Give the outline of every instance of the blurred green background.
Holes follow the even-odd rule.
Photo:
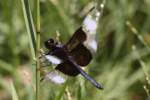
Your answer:
[[[94,87],[80,75],[74,78],[71,77],[66,84],[61,85],[57,85],[49,82],[42,82],[40,85],[40,96],[41,100],[109,100],[150,100],[150,0],[107,0],[104,10],[104,13],[101,18],[99,26],[98,33],[99,46],[98,51],[90,65],[85,69],[88,74],[98,81],[104,85],[104,90],[99,90]],[[26,29],[23,13],[22,7],[21,0],[1,0],[0,3],[0,100],[10,100],[19,98],[19,100],[35,100],[35,61],[31,55],[31,52],[29,44],[29,38]],[[95,1],[89,0],[41,0],[40,4],[41,10],[41,48],[43,48],[43,42],[49,38],[56,38],[56,31],[60,31],[60,41],[65,43],[77,28],[81,25],[82,21],[85,16],[85,10]],[[30,5],[34,21],[35,21],[35,0],[29,0]]]

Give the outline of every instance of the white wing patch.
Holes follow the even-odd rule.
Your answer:
[[[97,21],[96,20],[92,18],[93,17],[89,15],[89,16],[86,17],[83,22],[83,26],[87,32],[91,34],[95,34],[96,33],[97,25]]]
[[[87,35],[87,39],[84,43],[87,47],[88,48],[92,50],[92,52],[96,52],[97,51],[97,47],[98,45],[97,44],[96,33],[99,21],[99,20],[101,13],[96,9],[92,11],[85,17],[85,18],[82,25],[83,26],[83,30],[85,31]]]
[[[91,40],[93,41],[89,42],[88,46],[94,50],[95,51],[97,51],[97,44],[96,40]]]
[[[62,75],[60,75],[60,73],[56,71],[53,71],[49,73],[45,76],[45,80],[48,80],[46,81],[51,80],[49,81],[53,82],[57,84],[61,84],[65,82],[66,80],[64,76]]]
[[[61,63],[63,62],[58,58],[54,56],[50,55],[45,55],[45,58],[51,63],[57,65]]]

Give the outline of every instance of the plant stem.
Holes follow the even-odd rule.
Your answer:
[[[29,35],[29,37],[30,43],[29,41],[30,44],[32,56],[34,60],[37,58],[38,58],[37,52],[37,48],[39,48],[39,42],[40,42],[38,38],[35,38],[38,36],[36,36],[38,32],[35,31],[35,27],[33,23],[33,20],[29,4],[29,1],[27,0],[21,0],[22,4],[23,12],[26,26],[28,35]],[[40,84],[37,81],[38,77],[37,79],[38,75],[36,74],[36,86],[37,88],[37,83]],[[37,63],[37,68],[35,69],[38,69],[39,63]],[[38,62],[37,59],[36,61]],[[37,41],[37,45],[36,43]],[[37,73],[37,71],[35,72]],[[39,100],[38,98],[37,100]]]
[[[38,0],[36,0],[36,32],[37,36],[36,47],[36,58],[37,58],[36,62],[37,60],[36,65],[36,100],[40,100],[40,72],[38,70],[40,67],[39,55],[40,45],[40,1]]]
[[[35,59],[36,44],[35,40],[36,42],[36,35],[34,26],[32,17],[30,8],[28,0],[21,0],[22,4],[23,12],[26,26],[28,35],[29,35],[29,37],[30,43],[29,41],[30,45],[31,51],[33,59]]]

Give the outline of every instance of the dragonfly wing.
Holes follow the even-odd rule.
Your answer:
[[[68,60],[58,65],[57,66],[55,69],[60,71],[67,75],[72,76],[77,76],[79,73],[78,69],[76,67],[73,63]]]
[[[62,60],[55,56],[51,55],[45,55],[45,59],[49,62],[55,65],[57,65],[61,63],[62,61]]]
[[[79,43],[82,43],[86,40],[87,36],[86,38],[86,33],[84,32],[82,27],[81,27],[79,28],[78,28],[71,38],[66,44],[66,45],[69,51],[70,50],[71,50],[76,47]]]
[[[63,75],[63,73],[59,72],[56,70],[53,71],[45,75],[44,80],[54,82],[52,83],[58,84],[62,84],[66,81],[67,77],[68,76]]]
[[[75,60],[77,64],[81,66],[85,66],[89,64],[92,59],[92,55],[90,51],[82,44],[81,43],[77,45],[70,53],[71,55],[74,59],[74,62]]]

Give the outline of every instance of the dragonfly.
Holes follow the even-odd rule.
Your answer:
[[[45,42],[44,44],[46,48],[48,51],[47,53],[43,53],[43,57],[49,62],[55,65],[56,66],[53,71],[50,72],[45,75],[44,78],[46,80],[50,80],[56,83],[61,84],[65,82],[65,78],[58,73],[62,73],[66,75],[74,77],[80,74],[81,75],[86,79],[94,86],[99,89],[103,89],[103,87],[101,83],[99,83],[87,74],[83,69],[83,67],[85,67],[90,63],[93,58],[93,54],[96,53],[98,44],[96,38],[96,32],[98,25],[99,19],[101,15],[101,11],[99,9],[93,8],[92,11],[90,11],[84,19],[82,24],[81,25],[74,33],[67,43],[63,44],[58,42],[51,38],[46,41]]]

